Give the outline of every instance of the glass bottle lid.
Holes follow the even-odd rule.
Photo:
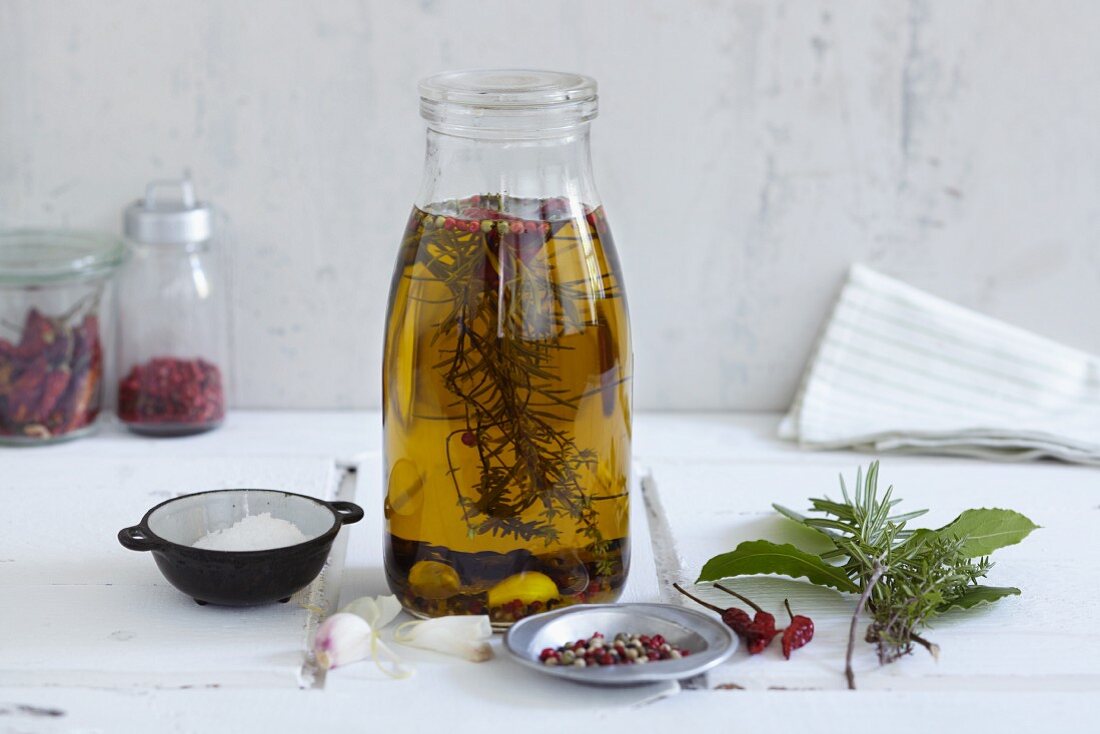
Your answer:
[[[181,179],[152,181],[147,185],[144,198],[134,202],[124,210],[124,233],[128,239],[147,244],[187,244],[203,242],[212,236],[212,210],[208,204],[197,201],[189,174],[185,174]],[[166,190],[173,190],[177,195],[165,198],[161,194]]]
[[[124,243],[117,238],[98,233],[73,230],[30,229],[0,230],[0,284],[30,285],[89,278],[108,275],[125,260],[127,251]]]
[[[517,130],[552,129],[572,126],[594,119],[598,108],[597,83],[593,78],[575,73],[537,70],[466,70],[445,72],[425,78],[419,84],[422,116],[429,121],[453,126],[493,130]]]

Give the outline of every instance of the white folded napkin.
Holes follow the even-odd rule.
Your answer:
[[[811,448],[855,447],[869,450],[966,455],[1007,460],[1023,460],[1052,457],[1072,462],[1100,465],[1100,357],[1081,352],[945,301],[856,264],[852,269],[830,320],[809,363],[793,405],[779,427],[779,435]]]

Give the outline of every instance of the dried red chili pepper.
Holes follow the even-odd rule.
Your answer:
[[[40,354],[29,363],[25,365],[11,387],[7,402],[7,417],[10,422],[19,425],[35,422],[38,406],[43,392],[48,364],[44,354]]]
[[[757,654],[763,651],[779,633],[775,625],[774,616],[766,612],[756,614],[753,622],[746,631],[745,638],[749,654]]]
[[[793,615],[789,601],[785,599],[784,604],[791,619],[789,626],[783,631],[782,640],[782,646],[784,657],[789,660],[791,651],[803,647],[813,639],[814,631],[814,624],[810,618],[802,615]]]
[[[689,593],[678,584],[674,583],[673,587],[682,594],[705,607],[720,614],[723,622],[735,632],[741,639],[746,639],[753,622],[748,613],[741,609],[734,607],[723,609],[707,602]]]
[[[52,370],[46,375],[38,412],[39,419],[45,421],[62,397],[69,385],[71,377],[71,371],[67,364]]]
[[[741,600],[754,609],[755,615],[744,633],[747,649],[750,654],[757,654],[763,651],[779,633],[776,627],[774,615],[770,614],[746,597],[716,582],[715,587]]]
[[[89,314],[75,327],[67,325],[66,318],[51,318],[32,308],[27,315],[17,344],[0,339],[0,434],[37,438],[51,438],[90,424],[98,413],[102,354],[99,342],[97,318]]]
[[[32,359],[42,354],[56,339],[56,326],[53,319],[48,318],[36,309],[32,308],[27,314],[19,343],[17,348],[19,356],[25,360]]]
[[[74,330],[73,367],[70,385],[58,417],[61,423],[59,431],[68,432],[90,423],[99,412],[99,386],[101,382],[103,369],[101,344],[99,340],[98,319],[94,316],[88,314]]]

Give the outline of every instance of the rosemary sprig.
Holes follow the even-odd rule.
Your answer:
[[[875,644],[880,663],[889,663],[910,652],[922,629],[951,601],[988,574],[992,564],[987,558],[970,558],[964,549],[966,539],[924,531],[907,530],[907,522],[925,514],[927,509],[897,515],[891,512],[900,500],[892,499],[893,487],[889,487],[880,499],[878,492],[878,462],[872,462],[865,477],[858,470],[854,491],[850,495],[841,476],[842,504],[825,499],[810,499],[813,509],[824,514],[825,518],[806,518],[805,524],[835,532],[836,553],[846,557],[843,567],[862,592],[872,619],[865,640]],[[855,617],[863,610],[857,606]]]

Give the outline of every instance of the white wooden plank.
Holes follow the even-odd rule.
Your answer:
[[[628,578],[621,598],[621,602],[660,602],[660,588],[654,554],[654,548],[651,542],[650,521],[641,484],[649,479],[649,469],[636,464],[633,469],[630,503],[631,566]]]
[[[525,687],[526,679],[501,676],[490,679],[456,681],[457,695],[439,692],[417,677],[382,687],[343,691],[154,690],[144,691],[95,691],[67,688],[0,688],[0,730],[46,734],[89,732],[181,734],[202,733],[364,731],[445,731],[449,734],[478,734],[499,730],[538,734],[576,730],[607,732],[764,732],[782,734],[845,730],[870,731],[879,729],[896,734],[926,734],[930,731],[1085,732],[1094,728],[1095,696],[1061,693],[984,693],[977,697],[970,692],[904,693],[864,692],[854,696],[847,692],[763,691],[692,691],[645,706],[616,706],[612,689],[603,700],[585,701],[592,689],[562,686],[550,697]],[[455,678],[464,678],[468,667],[454,670]]]

